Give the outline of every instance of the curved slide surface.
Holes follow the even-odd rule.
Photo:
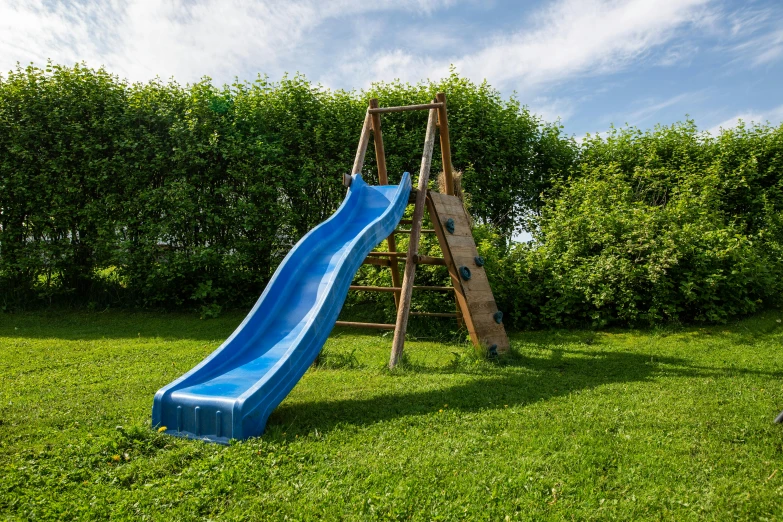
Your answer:
[[[166,426],[169,434],[226,443],[231,439],[242,439],[261,434],[271,413],[296,384],[317,356],[331,331],[342,307],[354,275],[369,252],[395,229],[405,210],[411,188],[410,176],[405,172],[400,185],[371,186],[366,184],[358,173],[354,175],[346,198],[335,213],[304,236],[283,260],[253,308],[241,324],[221,346],[185,375],[159,390],[155,395],[152,416],[152,426]]]

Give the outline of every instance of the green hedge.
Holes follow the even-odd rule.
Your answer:
[[[526,209],[535,206],[548,181],[533,173],[569,164],[576,152],[572,141],[559,139],[560,128],[540,122],[512,99],[504,100],[487,84],[476,85],[454,74],[444,80],[413,85],[394,83],[374,85],[368,92],[329,91],[298,76],[274,83],[264,79],[215,88],[208,79],[193,85],[159,82],[129,84],[106,72],[82,66],[66,67],[49,64],[45,69],[18,68],[0,79],[0,306],[5,309],[54,302],[93,306],[115,303],[160,307],[197,307],[207,314],[218,312],[221,306],[246,305],[255,300],[282,257],[299,237],[334,211],[343,197],[342,174],[350,170],[368,98],[378,96],[382,105],[424,103],[441,90],[448,95],[455,167],[464,171],[466,188],[471,193],[475,217],[509,235]],[[394,182],[404,170],[418,172],[427,114],[414,112],[384,116],[383,125],[390,177]],[[373,150],[369,147],[367,177],[375,178]]]
[[[495,294],[509,327],[644,325],[668,322],[716,322],[781,304],[783,273],[783,127],[741,126],[715,137],[699,132],[691,121],[644,132],[630,127],[576,143],[559,125],[543,123],[513,99],[504,100],[489,84],[475,84],[455,74],[437,82],[376,84],[367,91],[331,91],[297,76],[217,87],[208,80],[184,87],[172,81],[128,84],[102,69],[49,65],[44,69],[18,68],[0,79],[0,308],[8,310],[50,302],[92,307],[110,304],[195,309],[212,316],[226,306],[247,306],[256,299],[283,256],[302,235],[333,212],[343,198],[342,176],[351,166],[368,98],[377,97],[384,106],[427,102],[440,90],[448,95],[455,168],[460,169]],[[418,172],[427,114],[410,112],[384,116],[384,136],[391,181],[396,181],[403,171]],[[354,313],[372,312],[386,321],[395,315],[390,296],[352,294],[350,303],[372,302],[372,307],[354,307]],[[415,308],[450,312],[454,305],[447,296],[423,294],[416,297]],[[364,266],[356,278],[369,284],[389,283],[388,272]],[[420,280],[440,285],[448,279],[443,267],[421,267]],[[531,244],[513,244],[509,238],[522,227],[534,233]],[[365,176],[375,182],[374,153],[370,146]],[[438,246],[428,237],[421,250],[438,256]]]

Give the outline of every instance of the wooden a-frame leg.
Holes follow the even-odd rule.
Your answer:
[[[410,313],[411,299],[415,276],[416,260],[421,232],[423,214],[425,205],[435,138],[436,129],[435,122],[437,113],[437,109],[430,109],[418,184],[418,188],[411,228],[409,244],[400,297],[400,305],[398,309],[392,349],[389,364],[389,368],[393,369],[397,364],[403,351],[408,319]]]
[[[371,115],[371,120],[378,173],[379,185],[388,185],[388,177],[385,156],[385,151],[381,126],[381,114],[375,113]],[[395,258],[390,266],[392,286],[399,289],[401,282],[399,268]],[[397,252],[396,239],[393,233],[388,236],[387,241],[388,247],[387,251],[392,252]],[[377,109],[379,106],[378,100],[374,98],[369,101],[369,109]],[[394,292],[395,309],[399,309],[400,303],[400,293]]]

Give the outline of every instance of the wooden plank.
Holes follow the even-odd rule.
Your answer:
[[[475,242],[471,234],[470,236],[453,235],[446,233],[446,237],[448,237],[448,243],[450,248],[464,246],[472,247],[475,248]]]
[[[430,103],[428,104],[411,105],[405,106],[401,106],[378,108],[373,108],[368,111],[372,114],[374,114],[411,111],[420,110],[438,109],[442,107],[442,103]]]
[[[334,326],[339,326],[356,327],[373,329],[394,330],[395,326],[394,324],[374,323],[355,322],[343,321],[336,321]]]
[[[449,218],[453,219],[454,225],[454,232],[447,231],[447,234],[454,236],[459,236],[472,237],[472,231],[470,223],[466,216],[457,214],[453,211],[449,210],[448,217],[444,218],[442,223],[441,223],[444,228],[446,227],[446,222]]]
[[[398,362],[403,350],[409,314],[416,267],[414,260],[418,253],[421,227],[430,172],[436,131],[435,126],[435,121],[437,113],[437,109],[430,109],[429,114],[424,147],[419,176],[417,197],[412,218],[412,225],[408,251],[408,255],[403,278],[400,306],[398,310],[392,349],[389,364],[389,368],[394,368]]]
[[[489,347],[495,344],[500,353],[509,350],[509,342],[503,326],[495,321],[494,316],[498,309],[489,284],[485,268],[475,265],[475,258],[478,254],[469,226],[469,218],[461,202],[457,197],[431,192],[428,199],[431,217],[437,223],[438,237],[446,260],[449,264],[453,284],[458,288],[455,292],[462,314],[463,319],[474,344]],[[445,223],[450,218],[454,219],[456,227],[455,233],[451,234],[445,231]],[[463,265],[471,270],[470,280],[463,280],[459,274],[459,269]],[[466,230],[459,230],[462,225]]]
[[[451,247],[452,254],[455,256],[465,257],[469,257],[473,259],[479,254],[477,250],[475,243],[470,245],[457,245]]]

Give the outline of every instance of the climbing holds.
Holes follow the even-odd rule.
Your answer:
[[[488,349],[488,355],[490,358],[494,358],[498,356],[498,353],[497,348],[498,348],[497,344],[492,344]]]
[[[469,268],[465,266],[461,266],[459,269],[460,276],[461,276],[463,280],[469,280],[471,277],[471,272]]]
[[[448,232],[452,234],[455,232],[455,223],[453,219],[454,218],[448,218],[445,225]]]
[[[497,324],[501,324],[503,319],[503,312],[501,311],[497,311],[493,316],[494,319]]]
[[[483,257],[481,256],[477,256],[473,259],[475,260],[475,264],[479,267],[483,267],[485,263],[485,261]]]

